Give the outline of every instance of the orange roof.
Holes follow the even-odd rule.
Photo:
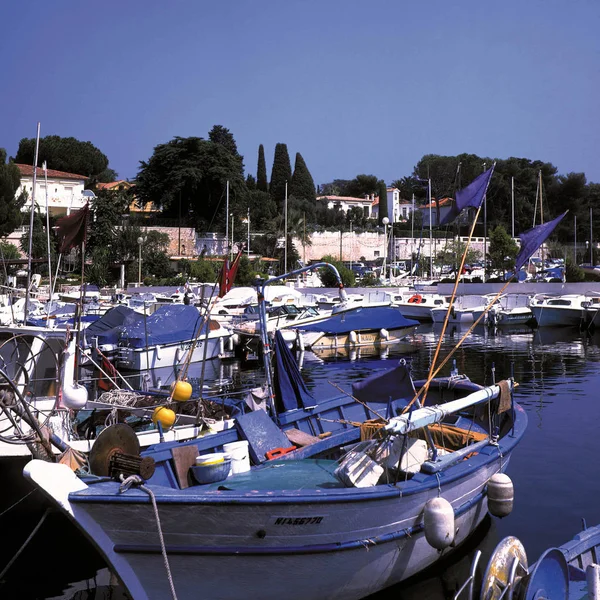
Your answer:
[[[47,169],[47,174],[48,178],[68,179],[83,180],[87,180],[88,176],[70,173],[49,169]],[[16,164],[20,171],[22,176],[28,176],[33,177],[33,165]],[[42,167],[37,167],[37,177],[44,177],[44,171]]]
[[[432,203],[419,207],[420,208],[429,208],[430,206],[433,208],[437,208],[437,206],[443,207],[445,206],[449,206],[453,201],[453,199],[449,197],[444,197],[438,201],[437,202],[435,198],[432,198]]]
[[[100,190],[104,189],[108,190],[115,189],[121,187],[128,189],[134,186],[133,184],[125,180],[114,181],[116,182],[103,183],[99,183],[95,186]]]

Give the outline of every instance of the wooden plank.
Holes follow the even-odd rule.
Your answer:
[[[183,489],[190,487],[189,468],[195,464],[195,460],[198,455],[198,449],[196,445],[186,445],[188,446],[175,447],[171,449],[175,470],[175,472],[180,488]]]
[[[291,428],[284,431],[286,435],[290,442],[297,446],[302,447],[318,442],[320,438],[311,435],[300,430],[296,428]]]

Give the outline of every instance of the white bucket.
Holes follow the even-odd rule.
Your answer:
[[[250,470],[249,449],[248,451],[249,443],[245,440],[228,443],[223,445],[223,449],[227,458],[231,459],[231,469],[230,474],[244,473]]]
[[[196,466],[205,466],[223,463],[226,457],[224,453],[211,453],[197,456],[195,462]]]

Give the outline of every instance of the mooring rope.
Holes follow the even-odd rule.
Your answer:
[[[170,567],[167,554],[155,496],[151,489],[144,485],[144,480],[138,475],[132,475],[124,479],[121,475],[122,482],[118,492],[123,493],[126,491],[133,485],[139,486],[140,489],[149,495],[152,503],[159,536],[162,554],[173,600],[177,600],[177,597]]]

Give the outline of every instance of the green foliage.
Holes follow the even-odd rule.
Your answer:
[[[107,168],[99,174],[96,179],[96,183],[109,183],[114,182],[118,180],[118,173],[111,168]]]
[[[195,137],[185,138],[177,137],[167,143],[157,145],[149,162],[142,161],[137,180],[136,192],[142,204],[153,201],[163,209],[163,216],[173,218],[181,216],[184,220],[193,222],[199,230],[207,230],[216,225],[215,229],[225,230],[225,201],[227,180],[230,185],[230,212],[236,212],[236,207],[243,211],[247,205],[247,190],[243,174],[240,168],[240,157],[231,153],[231,149],[227,145]]]
[[[257,179],[256,178],[257,189],[263,192],[267,193],[269,190],[267,178],[266,162],[265,159],[264,148],[262,144],[260,144],[258,152]]]
[[[581,282],[586,279],[586,275],[583,269],[573,262],[571,258],[567,257],[565,268],[565,276],[566,282],[570,283],[577,282]]]
[[[383,180],[379,185],[379,213],[378,220],[381,225],[383,217],[389,217],[387,197],[387,188]]]
[[[367,273],[359,280],[358,285],[361,287],[372,287],[379,286],[381,283],[379,279],[372,273]]]
[[[250,191],[255,191],[257,188],[256,184],[256,180],[253,175],[249,174],[246,177],[246,186],[249,192]]]
[[[489,238],[490,242],[488,252],[488,256],[493,270],[499,270],[503,272],[514,269],[516,256],[518,253],[518,246],[506,231],[503,226],[499,225],[490,232]]]
[[[376,176],[361,174],[354,179],[348,182],[340,191],[340,195],[361,198],[366,196],[366,195],[379,193],[380,189],[380,182]]]
[[[131,201],[131,193],[126,190],[100,190],[92,202],[91,209],[90,226],[88,232],[87,246],[92,254],[98,249],[112,248],[115,244],[115,240],[120,234],[120,228],[123,222],[123,215],[126,213]],[[122,257],[114,256],[114,259],[117,260]]]
[[[255,265],[250,261],[246,255],[242,255],[234,283],[237,286],[253,286],[257,277],[261,274],[255,269]]]
[[[23,258],[18,248],[13,244],[4,241],[0,241],[0,259],[7,260]],[[19,270],[19,266],[15,264],[7,264],[0,271],[0,277],[4,282],[4,276],[5,270],[8,275],[14,275]]]
[[[297,200],[303,200],[308,201],[313,204],[316,202],[316,197],[314,181],[307,167],[303,158],[300,153],[296,153],[294,170],[289,189],[289,195],[294,197]]]
[[[340,261],[336,260],[330,255],[326,255],[321,260],[335,266],[338,271],[343,283],[344,287],[353,287],[355,284],[355,276],[353,271],[343,265]],[[325,287],[334,288],[338,288],[338,282],[332,270],[326,267],[321,267],[318,272],[321,281]]]
[[[199,261],[190,262],[190,268],[189,275],[196,280],[205,283],[212,283],[217,281],[220,265],[221,264],[210,261],[200,259]]]
[[[24,205],[27,197],[25,190],[15,199],[16,192],[20,185],[20,172],[17,166],[11,163],[6,164],[6,153],[4,149],[0,148],[0,238],[8,235],[21,225],[22,219],[21,209]]]
[[[459,267],[466,247],[466,243],[453,239],[452,239],[442,243],[443,247],[439,249],[434,261],[436,266],[453,266],[455,272]],[[480,260],[482,253],[469,246],[466,257],[465,264],[471,264]]]
[[[108,158],[96,147],[89,141],[83,142],[71,137],[62,137],[54,135],[40,138],[38,165],[42,165],[45,161],[49,169],[57,170],[81,175],[93,180],[97,179],[108,167]],[[15,160],[15,163],[32,165],[34,161],[36,138],[24,138],[20,141]]]
[[[252,231],[262,231],[275,229],[274,221],[278,216],[277,206],[268,193],[258,190],[253,190],[248,193],[247,200],[250,213],[251,227]]]
[[[278,207],[282,208],[284,203],[286,182],[290,183],[292,176],[292,171],[288,152],[287,145],[283,143],[278,143],[275,148],[274,157],[269,188],[269,192],[271,197],[275,202]]]
[[[111,251],[110,247],[98,247],[91,252],[91,260],[89,265],[86,265],[85,274],[86,281],[97,286],[102,287],[113,283],[115,279],[111,271]]]
[[[239,174],[243,177],[244,168],[243,161],[243,157],[239,154],[235,140],[230,130],[220,125],[214,125],[209,134],[209,140],[214,143],[222,146],[230,155],[236,159],[239,164]]]
[[[46,230],[46,217],[37,210],[34,215],[32,243],[32,249],[31,256],[36,259],[48,257],[48,242]],[[20,245],[21,251],[28,256],[29,250],[29,232],[23,234],[20,240]],[[52,260],[54,261],[57,255],[56,248],[56,236],[50,236],[50,243]],[[35,268],[36,272],[47,274],[48,268],[47,262],[39,263]]]

